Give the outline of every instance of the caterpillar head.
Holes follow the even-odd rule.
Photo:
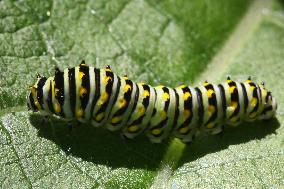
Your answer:
[[[41,105],[40,105],[39,101],[41,101],[43,97],[42,96],[42,87],[44,86],[46,79],[46,77],[43,77],[39,75],[37,75],[37,80],[35,84],[29,87],[29,92],[27,96],[27,104],[28,110],[33,110],[31,111],[36,112],[40,110],[41,109]]]
[[[264,87],[264,85],[261,85],[260,87],[262,91],[264,102],[263,107],[264,105],[264,107],[259,117],[259,119],[270,119],[274,117],[276,113],[277,107],[277,103],[275,97],[273,97],[271,92],[266,90]]]

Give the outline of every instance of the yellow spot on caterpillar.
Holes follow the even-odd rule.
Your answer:
[[[170,97],[168,93],[163,93],[162,97],[164,101],[170,100],[169,99]]]
[[[233,122],[233,123],[238,121],[239,117],[237,116],[235,116],[231,118],[230,121]]]
[[[229,88],[230,93],[232,94],[234,91],[236,87],[234,86],[233,86]]]
[[[104,112],[100,112],[102,113],[97,114],[95,118],[96,120],[97,121],[101,121],[104,117]]]
[[[165,86],[161,85],[159,85],[154,88],[158,89],[161,89]]]
[[[252,105],[250,106],[254,106],[252,107],[256,106],[258,99],[255,97],[253,97],[250,104]]]
[[[142,106],[138,108],[139,117],[140,116],[141,116],[145,114],[145,108]]]
[[[266,97],[267,95],[267,91],[268,90],[264,89],[263,89],[262,93],[263,91],[263,96]]]
[[[105,71],[109,71],[112,72],[111,68],[105,68]]]
[[[226,80],[227,83],[231,83],[233,81],[229,79]]]
[[[134,132],[138,131],[139,127],[136,125],[131,125],[133,126],[129,126],[128,129],[129,132]]]
[[[119,108],[122,108],[126,106],[127,102],[124,98],[121,98],[119,101],[119,105],[118,103]]]
[[[34,86],[32,87],[31,88],[31,92],[34,97],[36,93],[36,88]]]
[[[255,86],[250,86],[249,90],[251,91],[249,92],[253,92],[255,88]]]
[[[37,101],[36,100],[34,104],[37,106],[39,105],[39,102]]]
[[[167,117],[167,113],[165,111],[161,111],[160,114],[162,120],[165,120]]]
[[[148,90],[144,90],[143,94],[143,98],[145,98],[149,96],[150,94]]]
[[[182,89],[186,87],[187,86],[183,84],[177,87],[178,88]]]
[[[257,112],[253,112],[248,116],[252,119],[255,118],[257,114]]]
[[[40,103],[37,101],[35,101],[35,106],[39,109],[41,109]]]
[[[237,108],[238,104],[236,101],[232,101],[230,105],[232,107],[235,109]]]
[[[80,98],[81,97],[83,97],[87,92],[86,88],[82,87],[81,87],[79,91]]]
[[[102,104],[106,102],[108,99],[109,98],[109,94],[106,92],[104,92],[101,97]]]
[[[35,87],[33,86],[32,85],[31,90],[32,96],[34,99],[34,103],[37,108],[37,109],[41,109],[40,105],[38,101],[38,100],[35,99],[36,97],[36,92],[37,92]]]
[[[79,72],[79,77],[82,81],[82,79],[85,74],[83,72]]]
[[[247,83],[251,83],[253,81],[249,80],[244,81]]]
[[[208,107],[208,111],[212,113],[214,113],[216,111],[216,107],[212,105],[209,105]]]
[[[55,96],[58,96],[59,90],[58,88],[54,88],[54,92]]]
[[[123,76],[122,79],[126,80],[130,79],[126,76]]]
[[[124,86],[124,93],[125,93],[129,90],[131,90],[131,86],[127,84],[127,85]]]
[[[191,116],[191,112],[190,111],[185,109],[183,112],[184,117],[187,118]]]
[[[111,120],[111,123],[115,124],[116,123],[120,122],[122,119],[122,117],[120,116],[115,116],[117,117],[113,117]]]
[[[180,134],[185,134],[189,131],[189,127],[184,127],[180,129],[179,130]]]
[[[210,84],[208,82],[204,82],[203,85],[204,86],[208,86]]]
[[[207,124],[207,128],[210,129],[214,128],[215,127],[215,123],[211,122]]]
[[[111,79],[111,77],[107,76],[106,78],[105,76],[104,82],[105,86]]]
[[[146,84],[144,83],[146,82],[140,82],[137,84],[142,85]]]
[[[186,101],[190,96],[191,98],[191,94],[189,92],[185,92],[183,96],[183,100]]]
[[[84,109],[81,108],[77,109],[76,113],[76,117],[79,118],[83,116],[83,110]]]
[[[54,109],[56,113],[60,113],[61,112],[61,108],[59,103],[55,103],[54,105]]]
[[[212,96],[213,93],[214,95],[214,90],[210,89],[207,91],[207,95],[210,99]]]
[[[154,129],[151,131],[153,135],[157,135],[161,134],[162,130],[161,132],[161,129]]]

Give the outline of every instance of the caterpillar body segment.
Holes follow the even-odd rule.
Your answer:
[[[120,130],[126,138],[133,138],[142,133],[144,133],[152,142],[159,143],[171,135],[179,138],[186,142],[190,142],[197,132],[204,132],[212,134],[216,134],[221,132],[224,125],[237,125],[242,121],[253,121],[257,119],[270,119],[275,115],[277,107],[275,99],[263,84],[258,85],[249,78],[246,82],[238,82],[234,81],[229,78],[223,84],[212,84],[206,81],[203,85],[195,88],[189,86],[183,85],[173,88],[162,86],[153,87],[143,83],[136,83],[130,80],[127,76],[121,77],[112,72],[109,66],[104,69],[100,69],[88,66],[83,61],[79,66],[71,68],[67,68],[62,71],[56,69],[54,76],[48,78],[39,76],[35,84],[30,87],[30,92],[27,98],[27,106],[34,111],[38,111],[45,116],[48,115],[55,115],[69,121],[74,119],[84,123],[89,122],[94,126],[103,126],[112,131]]]

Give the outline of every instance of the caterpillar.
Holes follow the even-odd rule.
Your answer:
[[[136,83],[130,80],[127,76],[121,77],[112,72],[109,66],[103,69],[87,66],[83,60],[78,67],[67,68],[62,71],[56,68],[54,76],[48,78],[38,75],[36,83],[28,88],[30,91],[27,97],[27,104],[28,108],[45,116],[54,115],[68,121],[75,120],[84,123],[89,122],[96,127],[102,126],[112,131],[120,130],[124,137],[131,139],[142,133],[144,133],[153,143],[159,143],[170,135],[179,138],[184,142],[191,142],[196,133],[201,132],[205,132],[211,134],[217,134],[222,131],[224,125],[236,126],[242,121],[249,121],[269,119],[275,116],[277,107],[276,101],[271,92],[266,89],[264,83],[259,85],[253,82],[250,77],[245,82],[237,82],[228,77],[225,83],[219,84],[212,84],[206,81],[202,86],[194,88],[186,85],[182,85],[175,88],[166,87],[162,85],[153,87],[144,83]]]

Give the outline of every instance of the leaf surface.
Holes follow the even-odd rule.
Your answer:
[[[53,1],[49,0],[40,2],[34,0],[22,1],[0,1],[0,166],[0,184],[2,188],[98,188],[182,188],[186,186],[191,188],[202,187],[283,187],[284,164],[283,135],[283,103],[284,95],[281,90],[284,83],[283,79],[284,17],[283,4],[275,1],[221,0],[217,2],[203,1],[179,1],[175,3],[166,0],[160,1],[135,0],[109,1],[104,0],[94,1]],[[249,74],[258,81],[265,80],[266,84],[278,101],[279,107],[277,119],[269,122],[245,123],[236,128],[227,128],[222,136],[199,137],[191,146],[186,146],[175,139],[166,141],[155,146],[142,136],[130,141],[121,140],[119,134],[91,127],[87,124],[73,127],[72,133],[68,129],[65,122],[53,119],[43,124],[42,117],[27,111],[26,105],[27,87],[34,82],[36,73],[47,76],[53,75],[56,66],[61,69],[78,65],[83,58],[90,65],[100,67],[110,65],[114,71],[120,75],[126,74],[135,81],[144,81],[152,85],[165,84],[173,87],[181,83],[197,84],[206,79],[221,83],[228,74],[237,80],[244,80]]]

